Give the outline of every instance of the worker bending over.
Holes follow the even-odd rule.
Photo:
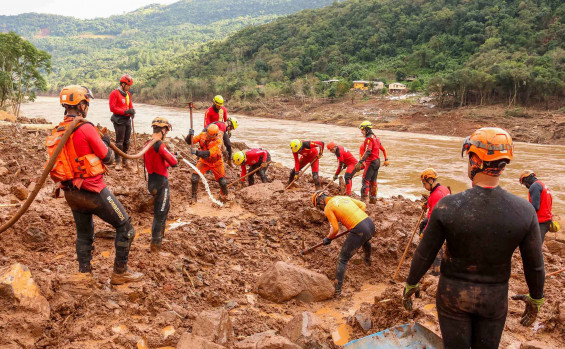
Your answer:
[[[291,150],[292,150],[295,162],[295,166],[290,172],[288,183],[289,184],[298,177],[300,170],[308,164],[312,162],[311,168],[314,184],[318,190],[321,186],[318,173],[319,171],[319,158],[322,158],[324,147],[324,142],[318,141],[302,141],[297,139],[293,139],[290,144]]]
[[[520,176],[520,184],[525,185],[529,190],[529,200],[536,211],[539,224],[542,244],[546,234],[555,223],[552,222],[553,215],[552,214],[552,195],[548,188],[544,183],[537,179],[535,173],[530,170],[524,170]]]
[[[349,150],[345,147],[336,145],[333,141],[327,144],[328,151],[329,150],[336,155],[338,162],[338,166],[335,174],[333,178],[333,182],[337,179],[341,171],[345,168],[346,172],[344,176],[346,187],[346,195],[351,195],[352,187],[352,179],[355,173],[355,165],[357,164],[357,160]]]
[[[260,148],[255,148],[237,152],[233,156],[233,158],[235,165],[241,166],[241,177],[244,177],[247,173],[247,166],[251,166],[249,170],[251,172],[261,167],[263,167],[257,171],[263,183],[267,183],[268,182],[266,174],[267,169],[269,165],[267,164],[271,161],[271,157],[268,151]],[[248,182],[249,186],[254,185],[254,179],[255,173],[248,175]],[[241,178],[241,183],[243,183],[245,179]]]

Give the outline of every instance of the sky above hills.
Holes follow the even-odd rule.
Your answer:
[[[0,9],[0,15],[15,15],[30,12],[63,15],[86,19],[86,18],[107,17],[133,11],[139,8],[153,3],[166,4],[170,4],[179,0],[134,0],[126,1],[104,0],[77,1],[61,0],[19,0],[17,1],[4,1]]]

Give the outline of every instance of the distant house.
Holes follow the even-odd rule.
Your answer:
[[[363,91],[370,90],[372,85],[372,91],[376,91],[381,90],[384,88],[384,83],[379,81],[372,81],[374,82],[362,80],[356,80],[358,81],[353,81],[353,88],[354,90]]]
[[[410,82],[414,81],[419,77],[416,75],[411,75],[407,77],[406,76],[405,80]]]
[[[391,83],[388,88],[389,92],[394,93],[394,92],[398,93],[402,93],[407,91],[407,88],[405,84],[394,82],[396,83]]]
[[[323,81],[323,83],[328,84],[330,84],[331,86],[331,84],[339,82],[341,80],[335,79],[330,79],[332,80],[327,80]]]

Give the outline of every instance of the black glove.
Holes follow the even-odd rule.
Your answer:
[[[326,237],[323,239],[323,244],[324,246],[329,245],[332,241],[332,240]]]
[[[403,307],[407,310],[413,310],[412,295],[415,295],[416,298],[420,298],[420,289],[419,284],[414,285],[410,285],[406,284],[406,285],[403,292],[403,297],[402,301]]]
[[[362,168],[363,162],[364,161],[359,161],[355,166],[355,172],[357,172]]]
[[[544,302],[545,298],[538,299],[534,299],[528,294],[523,294],[519,295],[515,295],[510,298],[513,300],[520,300],[524,302],[526,306],[520,322],[522,325],[527,327],[533,324],[536,319],[541,306]]]
[[[129,115],[131,116],[135,115],[135,109],[131,108],[133,109],[129,109],[124,112],[125,115]]]
[[[210,155],[210,151],[206,151],[196,150],[194,154],[195,154],[199,157],[204,158],[204,159],[209,157]]]
[[[338,180],[338,175],[334,175],[333,180],[334,182],[337,178]]]
[[[102,140],[107,147],[109,147],[111,140],[110,135],[108,134],[104,134],[102,138]]]

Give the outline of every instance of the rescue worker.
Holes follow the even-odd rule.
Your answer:
[[[232,159],[232,150],[230,138],[231,136],[231,131],[237,129],[239,125],[237,118],[233,117],[228,117],[226,122],[218,121],[213,122],[210,124],[214,124],[218,126],[219,130],[222,134],[222,139],[224,147],[225,146],[227,154],[227,159]]]
[[[93,215],[95,215],[116,229],[114,266],[110,282],[115,285],[141,280],[143,274],[128,269],[127,264],[131,245],[135,235],[135,231],[129,216],[120,202],[109,190],[103,180],[103,175],[106,171],[105,165],[113,162],[114,152],[108,148],[110,141],[108,133],[101,138],[96,128],[90,122],[80,122],[65,145],[74,174],[73,179],[62,181],[61,186],[64,192],[65,198],[72,211],[77,231],[76,249],[79,266],[79,273],[85,281],[92,280],[92,270],[91,263],[94,238],[94,228]],[[60,103],[65,109],[65,122],[71,122],[76,117],[81,116],[86,119],[90,101],[93,97],[89,89],[82,86],[72,85],[64,88],[60,94]]]
[[[365,139],[365,140],[360,149],[360,159],[355,168],[356,172],[363,168],[364,169],[361,192],[361,199],[365,200],[370,191],[370,203],[375,204],[376,202],[378,188],[377,183],[378,172],[380,167],[380,158],[379,151],[382,151],[385,159],[384,166],[388,166],[389,162],[387,158],[386,151],[380,141],[372,131],[372,124],[368,121],[363,121],[359,127]]]
[[[301,169],[312,161],[311,168],[313,179],[316,189],[320,189],[321,186],[318,173],[319,171],[319,159],[322,157],[324,149],[324,142],[318,141],[302,141],[294,138],[290,143],[290,147],[293,153],[295,164],[294,168],[290,172],[288,183],[289,184],[295,179],[296,179]]]
[[[335,174],[333,178],[334,182],[338,177],[343,168],[345,168],[346,172],[344,176],[346,187],[346,195],[351,195],[352,185],[352,179],[355,173],[355,165],[357,164],[357,160],[349,150],[342,146],[338,146],[333,142],[329,142],[326,148],[336,155],[338,162],[338,166]]]
[[[166,225],[166,221],[170,207],[170,194],[167,168],[177,166],[178,162],[177,158],[169,151],[164,143],[167,134],[173,128],[166,118],[161,117],[157,117],[153,119],[151,126],[153,130],[152,139],[158,140],[144,155],[144,161],[148,176],[148,190],[154,198],[154,216],[151,231],[152,235],[150,249],[151,253],[156,253],[160,251]]]
[[[260,148],[255,148],[237,152],[233,156],[233,160],[236,166],[241,166],[241,177],[244,177],[247,173],[247,166],[251,166],[249,170],[251,172],[262,166],[263,164],[271,161],[271,157],[268,151]],[[269,165],[267,164],[263,167],[257,171],[263,184],[268,182],[266,174],[267,169]],[[254,183],[254,179],[255,173],[248,176],[248,183],[251,187]],[[245,179],[241,178],[241,183],[243,183]]]
[[[434,207],[440,199],[450,194],[450,188],[443,186],[437,181],[438,175],[436,171],[432,168],[427,168],[420,174],[423,187],[430,192],[429,196],[423,206],[423,209],[427,210],[427,216],[422,221],[419,226],[420,232],[420,237],[422,237]],[[443,248],[442,246],[433,263],[431,275],[439,276],[439,270],[443,253]]]
[[[420,293],[418,283],[432,263],[442,244],[446,241],[445,257],[442,262],[436,300],[439,323],[443,339],[444,348],[498,348],[508,311],[508,283],[511,271],[512,256],[516,248],[520,248],[525,278],[530,293],[526,295],[516,295],[511,298],[525,302],[525,310],[521,319],[521,325],[530,326],[534,321],[544,300],[543,294],[545,275],[539,228],[535,211],[527,201],[506,191],[499,186],[499,178],[506,166],[513,158],[513,144],[510,134],[499,128],[480,128],[464,140],[462,151],[468,155],[468,175],[474,187],[461,193],[445,196],[435,206],[422,239],[415,252],[404,290],[402,304],[408,310],[412,310],[412,295]]]
[[[135,110],[132,103],[131,95],[129,91],[133,83],[133,80],[131,76],[126,74],[120,78],[120,85],[116,90],[112,91],[109,97],[109,101],[110,111],[113,113],[111,118],[112,124],[113,122],[116,137],[115,142],[116,146],[125,153],[128,151],[132,128],[132,120],[135,115]],[[115,169],[119,171],[122,169],[121,163],[122,161],[124,166],[127,166],[127,159],[116,156],[116,164]]]
[[[338,259],[338,263],[336,269],[336,279],[334,282],[335,291],[334,296],[339,297],[342,291],[342,286],[348,262],[361,246],[364,252],[364,261],[367,266],[371,266],[371,245],[370,240],[373,236],[375,232],[375,225],[369,216],[365,213],[366,207],[365,203],[347,196],[338,196],[330,197],[321,190],[315,192],[312,197],[312,204],[323,211],[330,224],[329,234],[323,239],[323,245],[329,245],[339,232],[339,222],[341,222],[350,232],[342,246]]]
[[[226,109],[223,105],[225,101],[221,95],[217,95],[212,99],[213,105],[205,112],[204,117],[204,129],[210,124],[217,121],[227,122],[228,118]]]
[[[519,180],[521,185],[525,185],[529,190],[529,200],[536,211],[539,225],[542,244],[546,234],[550,229],[552,222],[552,196],[547,186],[542,182],[537,179],[535,173],[530,170],[526,170],[521,173]]]
[[[209,125],[206,130],[198,135],[194,136],[194,130],[191,129],[186,140],[191,144],[199,144],[200,150],[191,149],[192,154],[197,155],[199,159],[196,166],[199,171],[204,174],[209,170],[211,170],[216,180],[220,184],[221,194],[225,200],[228,194],[227,182],[226,184],[224,164],[222,158],[222,141],[219,137],[219,129],[217,125]],[[197,202],[197,192],[198,184],[200,179],[198,173],[193,173],[191,178],[192,190],[192,201],[193,203]]]

